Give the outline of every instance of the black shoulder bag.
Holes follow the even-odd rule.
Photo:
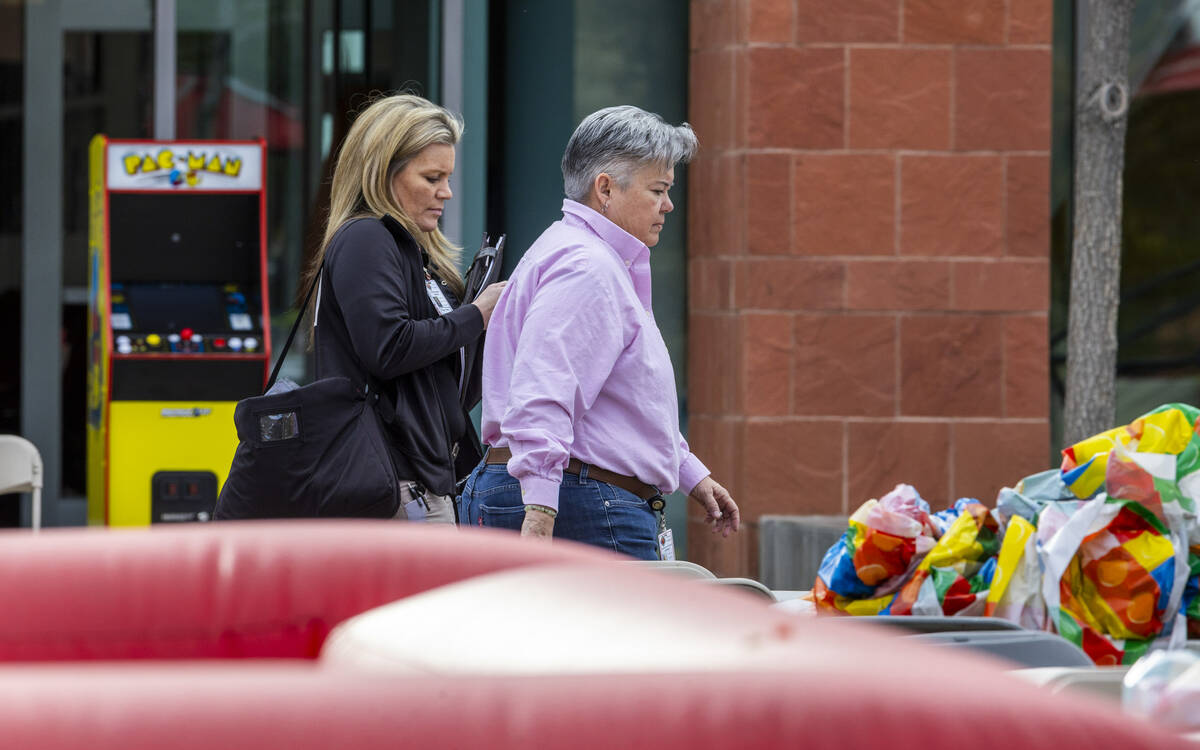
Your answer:
[[[238,401],[234,417],[239,443],[227,478],[217,500],[214,516],[216,520],[317,517],[393,517],[399,508],[400,490],[376,408],[381,391],[365,373],[361,387],[344,376],[325,378],[305,386],[272,393],[281,366],[323,272],[323,261],[271,373],[264,395]]]

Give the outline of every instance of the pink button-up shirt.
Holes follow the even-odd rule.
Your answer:
[[[491,446],[507,446],[513,454],[506,467],[520,482],[525,503],[557,508],[562,472],[570,457],[656,486],[665,493],[680,488],[688,492],[710,472],[690,451],[678,428],[678,402],[669,354],[651,311],[651,271],[647,246],[592,209],[571,200],[563,200],[563,219],[549,226],[521,259],[493,312],[487,332],[483,361],[482,439]]]

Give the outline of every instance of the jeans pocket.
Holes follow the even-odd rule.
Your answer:
[[[647,502],[632,494],[618,488],[613,488],[612,492],[606,500],[606,519],[614,550],[638,559],[650,560],[657,559],[657,518]]]
[[[512,529],[519,531],[523,523],[525,512],[524,505],[492,505],[480,504],[479,508],[480,516],[480,525],[487,527]]]
[[[475,475],[470,494],[474,497],[479,498],[492,497],[497,495],[513,493],[520,498],[520,484],[518,480],[507,473],[503,466],[492,466],[485,467]],[[503,503],[497,502],[492,505],[499,505]]]
[[[605,499],[615,505],[640,508],[650,511],[649,503],[643,499],[631,492],[614,485],[607,485],[610,491]]]

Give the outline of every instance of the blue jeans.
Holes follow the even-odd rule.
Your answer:
[[[559,511],[554,523],[554,537],[598,546],[644,560],[658,560],[657,519],[646,501],[623,489],[587,477],[587,466],[578,476],[564,472],[559,494]],[[520,531],[525,513],[519,482],[509,474],[504,464],[481,464],[470,474],[459,499],[459,518],[462,525],[494,527]]]

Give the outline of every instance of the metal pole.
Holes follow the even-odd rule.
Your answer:
[[[63,189],[63,44],[60,0],[47,0],[25,4],[25,46],[27,53],[24,76],[23,225],[22,244],[21,433],[36,446],[42,458],[44,470],[43,503],[46,525],[58,524],[62,469],[62,347]],[[31,520],[29,497],[22,499],[21,524],[29,525]]]
[[[154,137],[158,140],[174,140],[176,135],[176,0],[155,0],[154,35]]]
[[[463,114],[464,102],[463,59],[464,55],[464,0],[444,0],[442,12],[442,53],[441,104],[452,112]],[[446,203],[442,221],[442,231],[452,243],[465,246],[464,261],[468,260],[476,249],[477,238],[463,238],[463,168],[457,167],[451,177],[451,189],[456,198]],[[461,146],[458,155],[462,160],[463,156]]]

